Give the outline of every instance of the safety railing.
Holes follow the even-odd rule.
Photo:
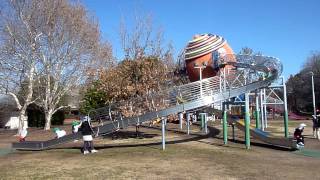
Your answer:
[[[112,120],[119,119],[119,116],[124,117],[132,117],[141,115],[151,111],[157,111],[181,104],[202,99],[206,97],[215,95],[224,92],[242,87],[254,82],[263,81],[271,82],[279,77],[282,71],[282,64],[277,58],[266,56],[236,55],[228,55],[219,61],[225,64],[224,65],[217,76],[209,78],[183,85],[174,87],[158,92],[151,92],[144,96],[128,99],[118,102],[111,103],[103,108],[97,109],[94,111],[106,111],[105,115],[110,117],[104,119]],[[235,58],[236,62],[228,63],[228,58]]]

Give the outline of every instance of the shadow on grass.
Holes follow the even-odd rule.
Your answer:
[[[102,138],[107,139],[113,139],[111,140],[122,139],[137,138],[141,139],[148,138],[152,138],[160,135],[156,134],[153,134],[141,132],[139,131],[140,132],[126,131],[117,131],[109,134],[103,135],[102,134]]]
[[[195,141],[206,144],[216,146],[226,147],[230,148],[243,149],[242,147],[237,147],[214,142],[200,141],[210,137],[223,141],[223,137],[216,137],[221,131],[214,127],[208,126],[208,135],[200,132],[196,133],[190,133],[190,135],[186,135],[186,132],[178,129],[166,129],[166,131],[175,133],[179,134],[183,134],[183,136],[167,141],[166,140],[166,144],[175,144],[193,141]],[[132,131],[120,131],[110,134],[104,135],[103,138],[117,139],[121,139],[138,138],[136,139],[152,138],[160,135],[159,134],[151,133],[140,132]],[[96,149],[118,148],[135,147],[139,147],[144,146],[157,149],[161,148],[156,148],[151,146],[161,145],[163,143],[161,142],[142,143],[136,144],[110,144],[100,145],[96,146]],[[257,142],[251,142],[251,145],[275,150],[286,151],[294,151],[296,150],[286,147],[282,147],[270,144],[261,143]],[[74,146],[64,147],[64,146],[53,148],[48,149],[81,149],[78,144],[77,146],[73,145]],[[227,140],[234,143],[245,144],[245,141],[231,138]],[[146,128],[153,129],[161,131],[161,127],[156,127],[142,126],[140,127]],[[199,124],[195,124],[193,125],[199,126]]]
[[[250,142],[251,145],[260,147],[267,148],[275,150],[284,151],[294,151],[297,149],[293,149],[289,147],[283,147],[271,144],[268,144],[256,142]],[[245,145],[245,141],[241,140],[233,139],[228,140],[234,143],[238,143],[243,144]]]
[[[197,133],[190,133],[190,135],[186,135],[186,132],[175,129],[166,129],[166,131],[173,132],[179,134],[183,134],[184,136],[166,142],[166,144],[177,144],[186,142],[195,141],[206,144],[216,146],[232,148],[239,149],[243,149],[242,147],[238,147],[227,145],[220,143],[210,142],[200,141],[209,137],[213,138],[218,139],[223,141],[223,138],[217,136],[221,131],[214,127],[208,127],[209,134]],[[139,147],[143,146],[157,149],[161,149],[160,147],[158,148],[152,147],[163,144],[160,142],[153,142],[151,143],[128,144],[115,144],[101,145],[94,147],[97,149],[120,148],[135,147]],[[140,137],[137,137],[135,131],[120,131],[122,132],[117,132],[116,136],[118,136],[117,139],[140,138],[138,139],[148,138],[152,138],[160,135],[156,134],[150,134],[142,132],[139,132]],[[275,150],[284,151],[294,151],[296,150],[286,147],[282,147],[270,144],[261,143],[257,142],[251,142],[251,145]],[[245,144],[246,141],[229,138],[228,141],[239,144]],[[79,147],[66,147],[52,148],[55,149],[79,149]],[[141,126],[142,127],[152,129],[161,130],[161,127],[157,127]],[[112,138],[113,134],[108,134],[103,138]]]
[[[171,141],[166,141],[166,144],[175,144],[193,141],[196,141],[210,137],[214,137],[220,133],[220,130],[216,128],[212,127],[208,127],[209,134],[194,134],[186,135],[182,137],[179,137],[179,139],[169,140]],[[112,145],[114,144],[102,145],[96,146],[95,149],[99,149],[118,148],[137,147],[139,147],[144,146],[153,148],[152,146],[159,145],[163,144],[161,143],[163,142],[153,142],[151,143],[131,144],[118,144]],[[57,148],[51,148],[54,149],[79,149],[79,147],[59,147]],[[186,133],[177,130],[167,129],[165,130],[167,131],[184,134]],[[129,133],[130,135],[128,136],[134,136],[135,138],[135,133],[137,132],[131,132]],[[161,128],[153,127],[145,127],[148,128],[157,129],[161,130]],[[146,133],[143,134],[149,137]],[[152,137],[155,134],[151,134]],[[125,137],[128,137],[126,134]],[[154,148],[156,149],[158,149],[159,148]]]
[[[231,139],[228,138],[228,141],[234,143],[239,144],[243,144],[244,146],[242,147],[237,146],[233,146],[227,143],[227,144],[213,142],[209,142],[199,141],[198,142],[210,145],[224,147],[236,149],[245,149],[245,145],[245,141],[241,140],[237,140]],[[255,142],[254,142],[249,143],[253,146],[256,146],[270,149],[284,151],[295,151],[295,149],[293,149],[286,147],[282,147],[270,144],[267,144]],[[219,139],[219,140],[223,141],[223,138],[221,137],[215,137],[215,139]]]

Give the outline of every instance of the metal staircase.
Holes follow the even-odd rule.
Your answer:
[[[228,58],[237,58],[237,63],[228,63],[223,64],[218,76],[205,79],[180,86],[175,87],[155,93],[150,93],[147,97],[114,103],[107,107],[96,109],[95,112],[108,111],[105,118],[111,120],[106,124],[94,128],[94,130],[99,132],[99,135],[113,132],[121,128],[125,128],[132,125],[135,125],[161,117],[165,117],[169,115],[190,110],[220,102],[230,98],[238,96],[244,93],[269,86],[273,81],[277,79],[282,72],[282,63],[277,59],[272,57],[262,56],[236,55],[228,55],[221,62],[228,62]],[[46,141],[29,141],[17,143],[13,143],[12,147],[16,149],[33,150],[44,150],[82,137],[80,133],[67,135],[58,139],[54,139]],[[232,65],[234,68],[223,68],[224,65]]]

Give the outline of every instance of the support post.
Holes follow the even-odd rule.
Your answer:
[[[208,123],[207,125],[208,121],[208,115],[206,112],[205,117],[205,134],[209,133],[208,132]]]
[[[250,149],[250,117],[249,110],[250,112],[249,105],[249,93],[245,93],[245,139],[246,149]]]
[[[183,117],[183,113],[182,112],[178,114],[179,120],[180,130],[182,130],[183,126],[182,121]]]
[[[187,114],[187,118],[186,116],[187,120],[187,133],[189,136],[190,132],[190,115],[192,114],[188,113]]]
[[[139,137],[139,125],[136,125],[136,138]]]
[[[260,117],[259,102],[259,98],[258,91],[256,91],[255,96],[256,103],[255,101],[256,107],[255,113],[256,123],[256,128],[259,129],[260,129]]]
[[[166,144],[165,139],[165,126],[166,122],[165,124],[166,118],[162,118],[162,150],[165,150],[165,142]]]
[[[200,97],[201,99],[203,95],[202,84],[202,72],[201,68],[199,69],[200,73]]]
[[[232,123],[232,136],[234,143],[235,141],[235,130],[234,123]]]
[[[205,124],[204,120],[205,122],[205,113],[200,113],[199,116],[200,114],[201,122],[201,129],[204,130]]]
[[[261,119],[262,130],[264,131],[265,130],[264,115],[263,100],[263,91],[261,88],[260,93],[260,105]]]
[[[207,132],[207,113],[200,113],[201,121],[201,128],[206,134]]]
[[[224,78],[224,92],[226,89],[226,68],[224,66],[223,70],[224,76],[223,74]]]
[[[268,124],[267,111],[266,96],[266,89],[264,89],[264,95],[263,93],[264,99],[264,104],[263,102],[264,106],[264,116],[265,128],[268,128]]]
[[[224,144],[226,145],[228,140],[227,137],[227,115],[226,106],[224,102],[223,105],[223,136]]]
[[[313,104],[313,111],[315,117],[316,115],[316,106],[315,97],[314,82],[314,74],[312,71],[311,74],[312,80],[311,78],[312,82],[312,90]],[[283,81],[284,86],[285,88],[284,78]]]
[[[288,138],[289,137],[288,132],[288,115],[287,104],[287,100],[286,85],[284,79],[284,77],[282,77],[283,86],[284,96],[284,133],[286,138]]]

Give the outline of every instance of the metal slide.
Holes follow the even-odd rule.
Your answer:
[[[201,107],[208,106],[245,93],[269,86],[273,81],[277,79],[282,72],[282,63],[277,59],[272,57],[262,56],[236,55],[230,55],[223,58],[220,62],[228,62],[228,57],[237,59],[237,63],[225,63],[234,67],[230,69],[222,67],[218,75],[214,77],[171,88],[160,92],[151,93],[146,97],[139,99],[114,103],[109,107],[97,109],[96,112],[105,111],[109,108],[109,114],[104,118],[112,120],[108,123],[98,127],[95,127],[95,131],[98,131],[100,135],[113,132],[121,128],[125,128],[132,125],[135,125],[161,117],[165,117],[169,115],[190,110]],[[51,148],[57,145],[81,138],[81,133],[67,135],[58,139],[54,139],[46,141],[28,141],[17,143],[13,143],[12,147],[16,149],[27,150],[42,150]]]
[[[252,126],[250,126],[250,135],[257,139],[258,139],[268,144],[281,147],[293,149],[296,149],[296,142],[292,139],[294,138],[287,138],[274,136],[271,134],[260,129],[255,128]],[[243,120],[234,120],[233,122],[235,123],[236,127],[238,127],[240,130],[245,131],[245,125]]]

